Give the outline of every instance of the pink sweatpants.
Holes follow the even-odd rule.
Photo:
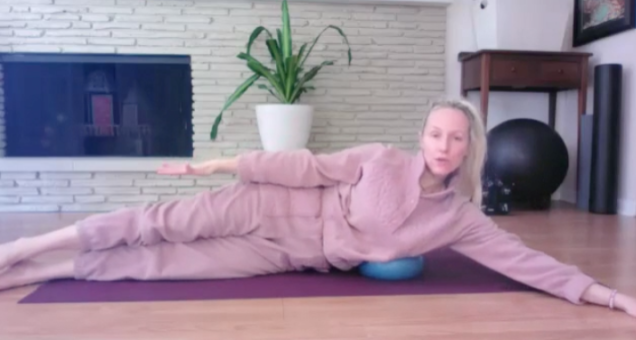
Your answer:
[[[91,216],[76,223],[83,249],[75,262],[75,278],[87,280],[108,280],[131,279],[144,280],[237,278],[313,268],[320,271],[327,271],[329,266],[323,253],[322,234],[324,220],[322,215],[323,193],[322,189],[292,189],[275,186],[237,183],[213,191],[200,193],[191,198],[150,204]]]

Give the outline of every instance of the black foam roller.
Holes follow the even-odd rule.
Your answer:
[[[594,105],[591,174],[589,212],[603,214],[616,214],[617,210],[618,190],[620,124],[622,97],[622,79],[623,67],[619,64],[604,64],[595,66],[594,83]]]

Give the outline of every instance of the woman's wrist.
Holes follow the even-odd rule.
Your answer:
[[[216,160],[215,166],[216,166],[215,172],[226,173],[236,173],[238,168],[238,162],[239,158],[237,155],[236,157],[227,159]]]
[[[191,165],[196,172],[200,174],[206,174],[208,175],[216,173],[232,173],[236,172],[238,165],[238,159],[236,156],[235,158],[225,159],[214,159]]]
[[[626,310],[626,304],[629,299],[629,297],[625,295],[618,293],[617,293],[614,298],[613,305],[614,309],[620,310],[622,311]]]
[[[610,301],[612,298],[612,289],[600,284],[596,283],[588,287],[583,294],[582,299],[587,302],[590,303],[609,307]]]
[[[622,294],[617,290],[609,288],[603,285],[597,283],[590,286],[584,293],[582,299],[586,302],[603,306],[614,309],[623,311],[627,308],[626,304],[629,302],[630,298],[626,295]]]

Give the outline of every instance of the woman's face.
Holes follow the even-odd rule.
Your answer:
[[[437,177],[446,177],[458,168],[462,163],[468,152],[470,137],[470,123],[465,114],[460,110],[449,108],[440,108],[432,112],[429,117],[424,128],[420,141],[420,146],[423,152],[427,168]]]

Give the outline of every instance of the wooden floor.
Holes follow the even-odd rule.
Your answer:
[[[271,339],[282,340],[321,339],[342,340],[365,339],[399,340],[406,339],[465,339],[504,340],[619,339],[636,340],[636,319],[598,306],[575,306],[561,300],[537,293],[334,298],[284,299],[237,301],[166,302],[144,303],[17,305],[17,301],[35,288],[27,287],[0,293],[0,340],[24,339],[87,340],[123,339],[138,340],[184,339],[219,340],[242,339]],[[526,212],[494,219],[504,228],[521,235],[528,245],[544,251],[563,261],[578,265],[585,271],[628,294],[636,295],[636,218],[590,215],[567,208],[558,208],[548,212]],[[31,214],[1,214],[0,219],[0,243],[23,235],[31,235],[70,223],[83,215]]]

